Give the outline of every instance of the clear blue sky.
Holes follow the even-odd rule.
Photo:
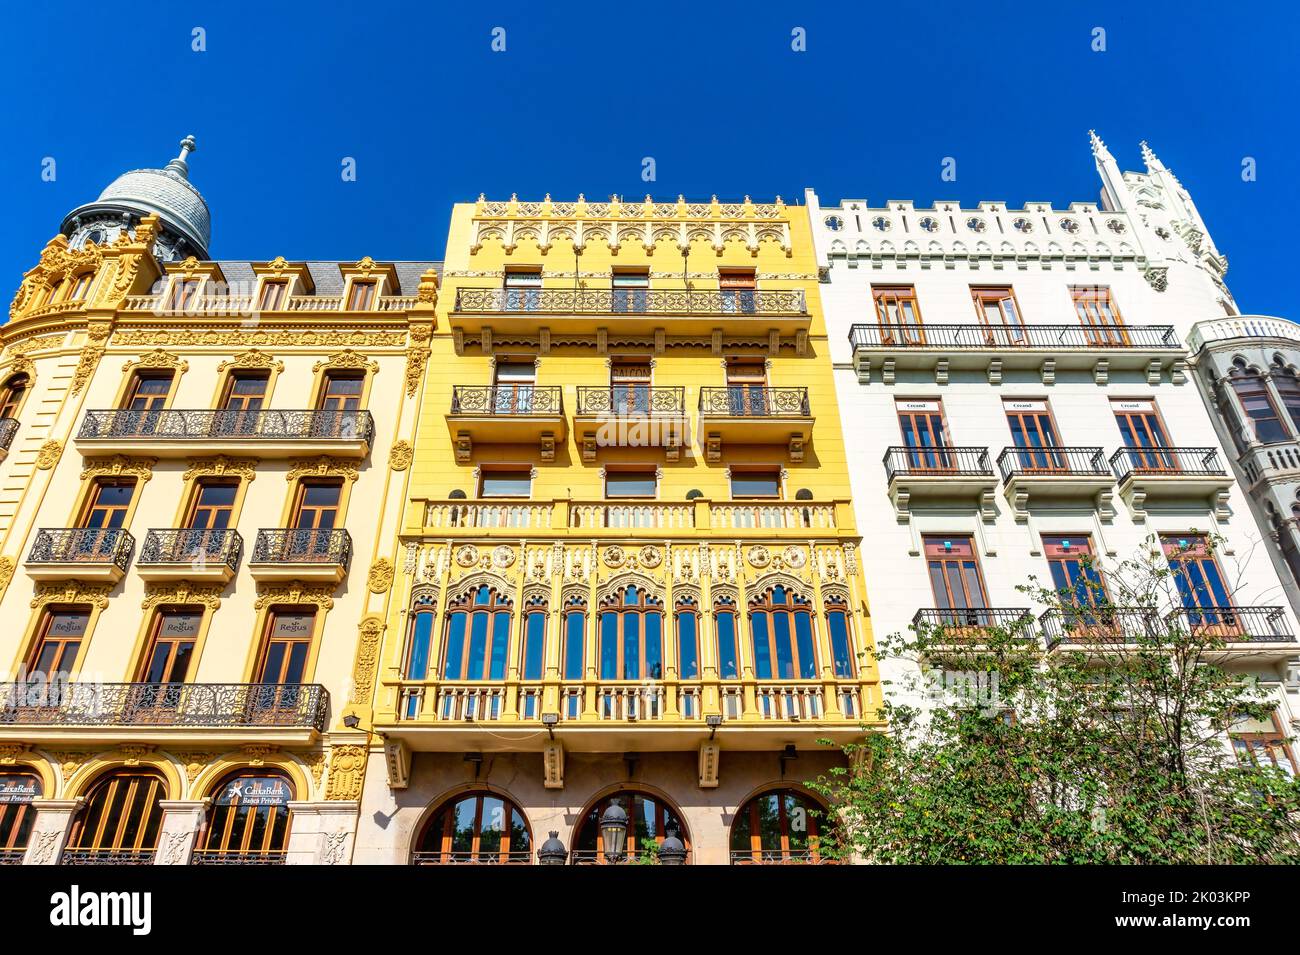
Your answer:
[[[633,2],[574,5],[506,2],[405,3],[370,0],[360,3],[28,3],[7,5],[0,41],[0,182],[8,221],[0,240],[6,288],[14,288],[66,211],[94,197],[119,171],[164,164],[186,132],[199,139],[190,171],[213,211],[215,258],[425,259],[442,257],[450,203],[475,197],[653,195],[799,197],[810,184],[826,202],[842,198],[981,201],[1094,201],[1098,193],[1086,132],[1096,126],[1124,168],[1140,168],[1137,142],[1144,137],[1190,190],[1231,268],[1227,279],[1244,311],[1300,318],[1293,249],[1300,192],[1298,112],[1300,15],[1294,3],[937,2]],[[944,156],[957,158],[957,182],[939,179]],[[342,157],[356,158],[357,182],[341,181]],[[657,182],[641,182],[641,159],[656,159]],[[205,28],[207,52],[191,51],[191,30]],[[790,50],[794,27],[806,29],[807,52]],[[57,181],[41,182],[41,161],[56,159]],[[1093,27],[1106,29],[1106,52],[1091,51]],[[1258,181],[1242,182],[1241,162],[1256,159]],[[495,26],[506,30],[506,52],[490,49]]]

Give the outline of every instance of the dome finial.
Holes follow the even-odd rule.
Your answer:
[[[165,168],[179,174],[183,177],[188,178],[188,165],[185,158],[196,149],[196,141],[193,135],[187,135],[180,143],[180,152],[178,157],[168,162]]]

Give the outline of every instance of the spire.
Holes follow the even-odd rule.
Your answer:
[[[1141,154],[1149,172],[1153,172],[1159,170],[1164,170],[1164,166],[1145,140],[1140,142]]]
[[[1101,198],[1103,208],[1107,211],[1124,211],[1123,198],[1126,193],[1122,175],[1114,158],[1104,143],[1093,129],[1089,133],[1092,151],[1097,170],[1102,182]]]
[[[196,139],[191,135],[187,135],[180,143],[180,152],[178,157],[168,162],[165,168],[180,175],[184,178],[188,179],[188,165],[185,158],[196,149]]]

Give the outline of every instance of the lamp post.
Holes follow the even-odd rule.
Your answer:
[[[677,826],[669,825],[666,829],[666,837],[659,846],[658,855],[659,863],[663,865],[683,865],[686,857],[686,849],[682,841],[679,837],[679,832]]]
[[[628,818],[626,812],[615,802],[611,802],[601,816],[600,822],[605,858],[611,865],[624,861]]]
[[[538,850],[538,862],[542,865],[562,865],[566,863],[567,853],[563,844],[558,838],[558,830],[549,832],[549,837]]]

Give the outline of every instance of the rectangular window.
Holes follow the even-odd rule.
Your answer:
[[[359,409],[365,379],[363,374],[350,372],[331,372],[326,375],[318,404],[319,410],[334,412],[355,411]]]
[[[177,279],[172,282],[170,289],[169,309],[175,311],[184,311],[188,310],[197,297],[200,284],[200,279]]]
[[[79,526],[83,528],[102,528],[106,529],[119,528],[123,526],[135,492],[136,483],[134,479],[105,479],[96,480]]]
[[[1289,435],[1269,392],[1266,380],[1257,373],[1243,372],[1230,377],[1232,387],[1253,429],[1256,440],[1263,443],[1271,443],[1288,440]]]
[[[924,550],[933,594],[938,610],[979,610],[987,607],[987,598],[978,559],[972,538],[967,536],[936,536],[924,536]],[[954,622],[959,624],[988,625],[987,614],[953,614]]]
[[[1013,291],[1010,287],[971,287],[971,293],[978,314],[985,328],[986,342],[992,346],[1010,345],[1023,345],[1027,343],[1026,332]]]
[[[1290,419],[1291,425],[1296,432],[1300,434],[1300,383],[1294,375],[1288,372],[1275,372],[1272,379]],[[0,408],[0,417],[5,417],[4,410]]]
[[[350,288],[347,306],[348,311],[367,311],[373,307],[377,287],[377,283],[370,281],[352,281]]]
[[[1054,589],[1065,600],[1077,607],[1086,608],[1104,605],[1108,602],[1104,581],[1095,563],[1095,556],[1088,535],[1049,536],[1043,535],[1044,554],[1048,562]]]
[[[761,359],[743,358],[728,360],[726,368],[728,408],[728,415],[766,417],[770,412],[770,405],[765,361]]]
[[[1204,536],[1195,534],[1181,535],[1161,535],[1161,543],[1183,606],[1186,610],[1199,611],[1229,608],[1233,605],[1231,595],[1219,565]],[[1231,614],[1206,613],[1198,612],[1190,615],[1194,627],[1200,624],[1218,625],[1230,619]]]
[[[338,481],[305,481],[300,484],[294,511],[293,527],[300,529],[331,529],[336,526],[339,512],[342,489],[342,484]]]
[[[1044,450],[1059,446],[1056,429],[1048,400],[1004,399],[1004,410],[1015,448],[1024,449],[1017,455],[1019,468],[1026,471],[1052,471],[1065,469],[1067,465],[1064,455]]]
[[[233,516],[233,508],[238,489],[238,482],[219,480],[201,480],[196,487],[186,527],[200,529],[222,530],[229,527]]]
[[[265,373],[233,373],[227,380],[223,394],[222,407],[228,411],[255,411],[262,409],[267,393],[269,378]]]
[[[67,677],[71,671],[83,640],[88,630],[90,615],[88,611],[76,609],[59,610],[47,609],[38,626],[37,636],[27,667],[29,677],[39,675],[46,679],[54,676]]]
[[[756,275],[753,269],[725,269],[719,271],[719,286],[722,309],[724,313],[752,314],[756,312]]]
[[[180,683],[185,681],[191,665],[195,644],[201,627],[202,612],[184,609],[163,610],[156,614],[150,634],[150,641],[146,651],[138,681],[151,684]]]
[[[257,672],[257,682],[264,684],[301,684],[304,679],[306,664],[315,628],[315,611],[275,609],[269,614],[260,665]]]
[[[1178,455],[1165,449],[1169,447],[1167,432],[1154,400],[1146,399],[1112,399],[1111,406],[1126,449],[1131,469],[1135,471],[1175,471],[1179,469]]]
[[[655,498],[657,489],[657,481],[655,469],[651,468],[641,469],[632,469],[606,469],[605,496],[609,498],[626,497]]]
[[[1078,317],[1085,330],[1085,337],[1088,344],[1097,347],[1123,347],[1129,344],[1123,321],[1112,300],[1109,287],[1073,287],[1071,293]]]
[[[24,395],[30,386],[30,379],[25,375],[15,375],[8,380],[0,391],[0,419],[9,418],[16,418]]]
[[[261,311],[275,311],[283,308],[287,297],[288,282],[284,281],[267,281],[263,282],[258,306]]]
[[[83,273],[76,278],[72,286],[69,296],[69,300],[80,300],[86,298],[91,284],[94,277],[94,273]]]
[[[508,311],[530,311],[540,308],[542,280],[541,268],[513,269],[506,272],[504,278],[504,309]]]
[[[649,282],[649,270],[619,270],[612,273],[612,303],[614,312],[643,313],[647,310]]]
[[[532,360],[498,360],[494,372],[493,410],[497,414],[529,414],[533,410],[536,385],[536,363]]]
[[[737,468],[733,467],[730,478],[732,499],[772,498],[777,499],[781,497],[781,481],[779,469]]]
[[[902,440],[907,449],[907,464],[911,470],[953,470],[956,465],[956,457],[947,450],[951,445],[948,435],[942,402],[937,399],[896,399],[896,408]]]
[[[624,415],[650,413],[651,401],[652,368],[647,358],[618,358],[612,360],[610,370],[611,396],[611,406],[615,414]]]
[[[147,373],[137,372],[133,377],[123,407],[128,410],[141,411],[153,411],[162,409],[170,390],[173,379],[171,372]]]
[[[881,327],[881,344],[923,344],[925,340],[922,328],[922,321],[914,286],[879,287],[872,288],[878,323]]]
[[[480,478],[479,497],[505,497],[528,498],[531,493],[531,469],[496,469],[483,471]]]
[[[1235,753],[1240,765],[1263,768],[1274,767],[1293,777],[1297,774],[1296,761],[1284,734],[1279,729],[1276,713],[1265,719],[1255,719],[1247,717],[1237,721],[1230,730]]]

